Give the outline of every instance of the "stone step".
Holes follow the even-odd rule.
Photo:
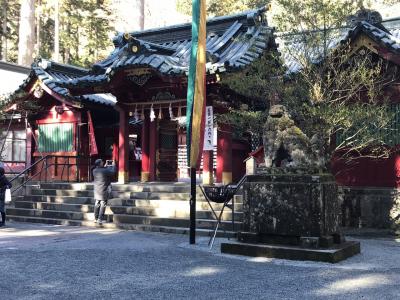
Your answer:
[[[152,207],[137,207],[115,206],[109,206],[110,210],[114,216],[119,215],[126,215],[149,216],[153,216],[161,218],[167,218],[190,219],[190,211],[189,207],[185,208],[173,209],[167,209],[169,210],[161,209],[162,210]],[[211,210],[196,210],[196,217],[199,219],[207,219],[212,220],[216,219]],[[232,220],[232,211],[228,209],[225,209],[222,215],[222,220],[228,221]],[[235,221],[241,222],[243,218],[243,212],[235,212]],[[217,215],[219,215],[221,211],[216,211]]]
[[[59,189],[61,190],[53,189],[32,189],[31,192],[31,196],[48,196],[69,197],[88,197],[93,198],[94,194],[93,190],[75,190]],[[112,194],[112,197],[117,198],[125,199],[127,200],[131,198],[131,192],[115,192],[115,190]]]
[[[177,193],[145,192],[127,192],[117,191],[113,190],[112,193],[112,198],[133,199],[140,199],[163,200],[181,200],[188,201],[191,196],[187,193]],[[31,195],[54,196],[62,196],[73,197],[94,197],[94,192],[90,190],[84,190],[50,189],[32,189],[30,193]],[[196,200],[201,201],[205,201],[203,195],[198,194]]]
[[[150,206],[156,208],[161,208],[170,209],[178,207],[189,207],[189,201],[175,200],[133,200],[133,206],[140,207],[146,207]],[[204,210],[208,210],[210,208],[208,202],[204,201],[196,201],[196,209]],[[235,211],[241,211],[243,207],[243,203],[235,203]],[[223,205],[219,203],[212,203],[213,208],[217,210],[221,210]],[[116,204],[119,203],[117,199],[113,199],[109,201],[110,205],[124,205],[122,204]]]
[[[160,199],[156,200],[131,199],[117,198],[112,198],[108,200],[108,205],[127,206],[150,206],[159,208],[162,207],[169,208],[184,207],[190,201],[186,200],[164,200]],[[21,201],[42,202],[54,203],[77,204],[94,204],[94,198],[92,197],[59,196],[35,195],[29,195],[27,196],[20,196],[16,197],[15,202]],[[210,208],[208,204],[205,200],[200,200],[196,201],[196,208],[206,210]],[[242,207],[242,203],[235,200],[235,210],[241,211]],[[223,205],[218,203],[212,203],[213,208],[220,210]]]
[[[65,183],[61,182],[55,183],[47,182],[43,182],[38,185],[38,187],[41,189],[45,189],[74,190],[93,190],[93,184],[91,183]]]
[[[177,227],[189,227],[190,221],[188,218],[164,218],[152,216],[132,215],[109,215],[105,214],[104,218],[107,222],[129,224],[152,225],[156,226]],[[59,219],[75,221],[93,221],[94,217],[93,213],[89,213],[65,211],[40,210],[36,209],[9,208],[7,213],[12,216],[35,217],[45,219]],[[208,229],[212,230],[215,226],[216,220],[198,219],[196,221],[196,227],[200,229]],[[232,230],[232,221],[222,221],[219,229]],[[241,227],[241,222],[236,222],[235,225],[236,230]]]
[[[12,215],[7,215],[7,219],[12,221],[21,222],[38,223],[59,225],[78,226],[83,226],[101,228],[132,230],[138,231],[157,232],[179,234],[189,234],[189,228],[183,228],[162,226],[158,226],[138,224],[124,224],[104,223],[101,225],[96,224],[91,221],[82,221],[63,219],[51,219],[35,217],[16,216]],[[232,238],[236,236],[236,232],[228,231],[224,232],[223,230],[217,232],[217,237],[225,237]],[[213,230],[203,229],[196,229],[196,235],[201,236],[211,236]]]
[[[93,212],[94,206],[93,204],[74,204],[54,203],[42,202],[20,201],[16,201],[15,204],[15,208],[32,209],[46,210],[59,211],[83,212]]]
[[[116,191],[120,191],[143,192],[153,192],[158,193],[156,192],[173,193],[190,193],[190,186],[185,183],[168,183],[164,184],[158,183],[138,183],[136,184],[127,184],[123,185],[119,184],[112,184],[112,189]],[[199,191],[200,193],[200,188]]]
[[[57,196],[63,196],[82,197],[93,197],[94,195],[93,191],[85,190],[73,190],[53,189],[32,189],[31,192],[32,195],[36,195]]]
[[[185,210],[189,208],[189,201],[175,200],[145,200],[121,199],[116,198],[108,200],[108,206],[117,206],[140,207],[150,207],[154,209],[158,209],[159,211],[166,210],[166,211],[173,210]],[[94,199],[90,197],[52,196],[48,196],[35,195],[31,196],[18,196],[14,202],[16,204],[19,202],[38,202],[62,204],[90,205],[94,205]],[[206,201],[196,201],[196,210],[209,210],[210,208]],[[241,212],[243,207],[242,203],[235,203],[235,211]],[[221,210],[223,205],[216,203],[212,203],[214,210]]]
[[[178,227],[189,227],[190,220],[188,218],[182,219],[184,218],[164,218],[148,216],[132,215],[125,215],[119,214],[113,216],[114,223],[134,224],[153,225],[157,226]],[[198,219],[196,221],[196,227],[204,229],[210,229],[214,228],[216,220]],[[222,221],[222,224],[220,226],[221,229],[230,230],[232,227],[230,221]],[[236,228],[241,228],[241,222],[236,222]]]
[[[143,192],[160,192],[189,193],[190,191],[190,186],[185,183],[138,183],[124,184],[112,183],[112,189],[115,191]],[[93,183],[41,183],[40,186],[41,189],[52,189],[75,190],[93,190]]]
[[[190,194],[188,193],[180,193],[152,192],[133,192],[132,191],[130,199],[145,199],[156,200],[160,199],[167,200],[187,200],[187,202],[190,198]],[[205,200],[203,196],[201,195],[197,195],[196,200]]]
[[[152,207],[117,206],[107,206],[106,210],[106,214],[122,214],[135,215],[152,216],[174,218],[190,218],[190,211],[189,206],[176,209],[160,209]],[[94,209],[94,204],[86,205],[72,204],[40,202],[18,201],[15,204],[15,208],[44,210],[61,211],[92,213]],[[216,219],[212,213],[211,210],[197,210],[196,215],[198,219]],[[231,220],[232,216],[232,212],[229,209],[225,209],[222,218],[224,220]],[[235,212],[235,221],[241,221],[243,214],[240,212]],[[220,211],[215,211],[219,215]]]
[[[38,209],[16,208],[8,208],[7,210],[8,214],[16,216],[37,217],[51,219],[66,219],[70,220],[89,221],[94,220],[94,214],[91,212],[87,212],[65,211],[60,211],[48,210]],[[105,214],[104,219],[112,223],[112,215]]]
[[[85,197],[63,196],[56,196],[34,195],[28,195],[26,196],[20,196],[15,199],[15,203],[20,202],[18,201],[33,202],[41,202],[56,203],[77,204],[94,204],[94,200],[93,197]]]
[[[161,183],[156,182],[152,183],[131,183],[127,184],[111,183],[113,191],[123,192],[142,193],[140,192],[149,193],[181,193],[190,194],[190,185],[186,183]],[[87,191],[93,191],[93,183],[64,183],[60,182],[52,183],[47,182],[45,183],[40,183],[37,185],[33,185],[29,186],[33,189],[52,190],[64,190]],[[196,191],[199,196],[203,196],[199,186],[197,186]]]

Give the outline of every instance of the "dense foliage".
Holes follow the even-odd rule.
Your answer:
[[[226,15],[260,7],[267,5],[271,1],[267,0],[207,0],[207,9],[208,15],[213,16],[219,16]],[[177,9],[184,14],[191,15],[192,11],[192,0],[177,0]]]
[[[2,13],[1,16],[1,24],[0,31],[2,48],[1,51],[1,59],[16,62],[18,57],[18,36],[19,22],[20,4],[20,0],[0,0],[0,5]]]
[[[60,26],[59,33],[60,52],[59,54],[60,62],[83,66],[89,66],[109,54],[112,43],[110,37],[113,33],[111,8],[112,0],[64,0],[59,2],[59,12],[58,17]],[[55,1],[49,0],[41,0],[35,2],[36,44],[31,46],[35,48],[35,56],[47,58],[52,58],[54,51],[55,36],[54,32],[55,20]],[[1,35],[7,37],[7,47],[5,42],[2,38],[2,44],[4,51],[7,55],[7,61],[16,62],[18,55],[18,42],[19,10],[19,1],[13,0],[1,0],[3,12],[7,14],[7,18],[2,18],[3,25],[7,28],[4,35],[1,25]]]
[[[398,130],[394,121],[398,116],[398,112],[389,102],[384,90],[400,77],[397,68],[365,48],[354,50],[347,44],[341,45],[337,43],[339,36],[343,36],[343,30],[348,16],[364,6],[362,1],[339,0],[335,1],[317,0],[294,1],[290,0],[276,0],[277,10],[274,16],[274,23],[278,29],[278,42],[280,46],[281,57],[272,54],[268,54],[240,73],[222,77],[222,83],[227,85],[238,93],[260,101],[284,104],[297,124],[309,138],[318,138],[323,147],[327,162],[334,153],[339,151],[345,159],[351,161],[358,156],[388,157],[393,149],[387,146],[398,144],[396,138]],[[263,122],[266,118],[268,109],[263,112],[257,112],[250,106],[245,109],[236,109],[221,118],[230,124],[238,131],[257,135],[263,133]],[[284,62],[296,63],[295,71],[287,68]]]

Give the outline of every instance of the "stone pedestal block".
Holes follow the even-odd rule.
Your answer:
[[[260,237],[264,236],[305,237],[321,237],[339,234],[339,225],[340,207],[337,192],[337,187],[333,176],[328,174],[324,175],[273,174],[260,174],[247,177],[247,181],[244,186],[244,197],[243,201],[244,205],[244,232],[254,233]]]

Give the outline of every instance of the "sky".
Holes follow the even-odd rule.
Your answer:
[[[176,11],[176,0],[145,0],[145,22],[144,29],[158,28],[177,24],[186,23],[191,21],[191,16],[184,15]],[[116,30],[120,32],[131,32],[140,30],[139,23],[139,9],[136,0],[114,0],[116,13],[119,17],[116,21]],[[368,8],[374,9],[379,11],[384,19],[396,17],[400,17],[400,0],[396,1],[394,0],[394,4],[389,5],[382,3],[386,0],[370,0]],[[268,17],[270,25],[274,26],[272,19]],[[274,6],[272,8],[274,11]]]
[[[144,29],[157,28],[163,27],[171,25],[189,22],[191,17],[181,14],[176,11],[176,0],[145,0],[145,20]],[[115,25],[117,31],[122,32],[131,32],[140,30],[139,23],[139,9],[136,1],[132,0],[114,0],[116,13],[119,17]]]

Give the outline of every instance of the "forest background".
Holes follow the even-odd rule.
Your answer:
[[[162,27],[178,23],[190,22],[191,0],[0,0],[1,16],[0,36],[1,42],[0,60],[16,63],[29,66],[36,56],[78,66],[88,67],[95,62],[105,58],[112,50],[112,38],[116,32],[135,31],[157,27]],[[264,6],[271,2],[273,8],[268,17],[271,24],[278,27],[277,31],[285,30],[281,22],[274,22],[275,16],[285,15],[285,8],[286,2],[314,2],[309,0],[298,1],[234,0],[207,0],[209,17],[224,15]],[[363,5],[370,8],[379,10],[385,19],[391,17],[396,10],[393,5],[400,9],[400,0],[358,1],[335,0],[331,1],[334,5],[352,1],[354,7]]]

